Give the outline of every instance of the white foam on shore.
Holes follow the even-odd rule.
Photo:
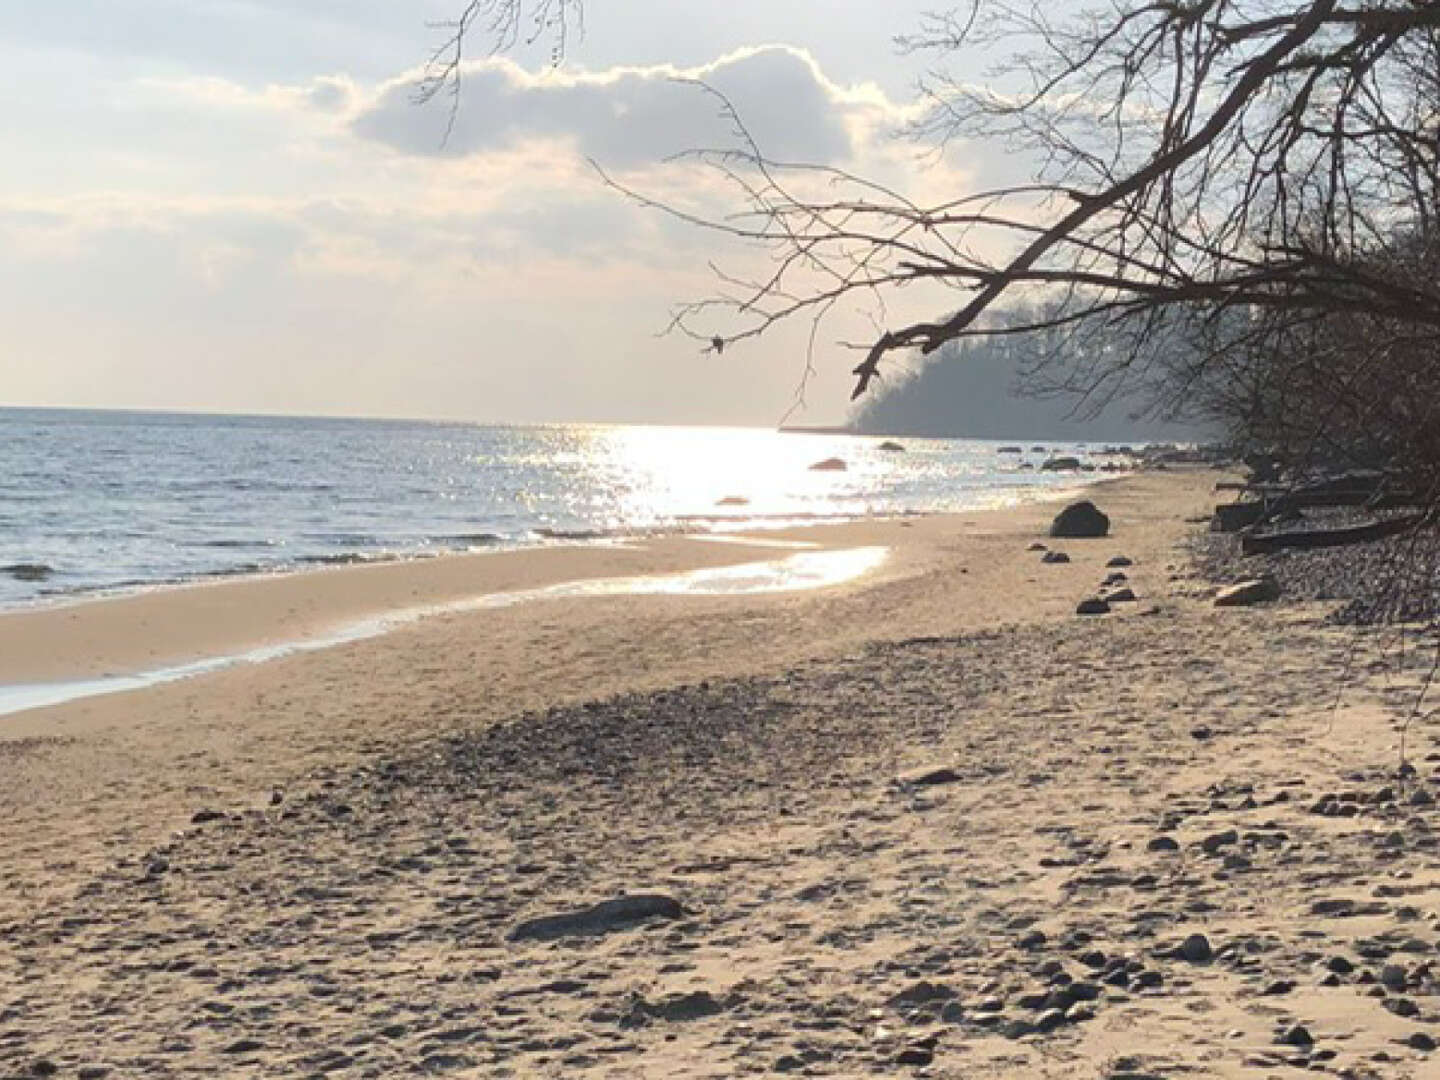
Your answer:
[[[878,567],[889,554],[885,546],[798,553],[783,559],[696,570],[680,574],[576,581],[512,592],[488,594],[439,604],[402,609],[352,623],[323,636],[259,647],[237,654],[208,658],[146,672],[72,681],[0,686],[0,716],[51,706],[100,695],[144,689],[241,665],[254,664],[376,637],[400,627],[432,617],[509,607],[534,601],[632,595],[713,596],[744,595],[818,588],[850,580]]]

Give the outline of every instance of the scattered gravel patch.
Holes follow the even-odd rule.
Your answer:
[[[1371,625],[1398,622],[1433,622],[1440,618],[1440,531],[1434,529],[1348,546],[1242,556],[1238,534],[1201,533],[1192,543],[1192,554],[1200,574],[1219,585],[1230,584],[1269,573],[1277,578],[1287,599],[1310,601],[1343,601],[1328,621],[1338,625]],[[1356,509],[1308,510],[1302,519],[1286,522],[1265,532],[1271,535],[1302,529],[1343,527],[1375,520],[1375,515]]]

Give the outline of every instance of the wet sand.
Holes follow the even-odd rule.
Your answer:
[[[1179,548],[1215,477],[1178,472],[1104,483],[1091,494],[1115,522],[1110,539],[1060,542],[1073,561],[1044,566],[1034,550],[1054,506],[812,530],[787,536],[839,548],[886,545],[891,557],[865,577],[816,590],[756,595],[575,597],[426,619],[380,637],[145,690],[17,714],[0,723],[0,1073],[80,1075],[577,1075],[1272,1076],[1303,1067],[1348,1076],[1423,1077],[1434,1065],[1416,1037],[1435,1033],[1436,872],[1429,730],[1409,733],[1420,779],[1396,782],[1396,728],[1412,673],[1386,674],[1315,606],[1215,610]],[[627,894],[665,897],[653,917],[552,939],[515,934],[522,923]],[[669,565],[642,550],[586,556],[632,560],[597,577],[689,569],[688,558],[752,559],[754,551],[688,543]],[[1140,600],[1097,620],[1073,615],[1119,553]],[[1330,681],[1348,658],[1357,678],[1337,710]],[[403,607],[423,586],[387,584]],[[514,582],[544,583],[542,571],[516,568]]]

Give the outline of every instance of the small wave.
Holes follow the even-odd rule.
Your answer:
[[[577,541],[607,539],[617,534],[603,530],[579,529],[570,530],[545,527],[538,527],[532,530],[534,535],[551,540],[568,540]]]
[[[309,565],[350,565],[392,560],[395,556],[381,553],[339,552],[334,553],[304,556],[297,559],[297,563]]]
[[[16,563],[0,567],[0,572],[5,574],[18,581],[34,582],[48,580],[56,572],[54,568],[46,564],[40,563]]]
[[[438,542],[447,544],[488,545],[502,543],[505,539],[502,535],[490,532],[480,532],[476,533],[460,533],[435,537]]]
[[[199,546],[211,548],[226,549],[268,548],[279,546],[279,541],[268,539],[223,538],[214,540],[202,541]]]

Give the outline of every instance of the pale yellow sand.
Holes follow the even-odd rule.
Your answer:
[[[1054,506],[796,532],[830,547],[889,545],[892,557],[867,578],[813,592],[739,597],[612,597],[558,600],[423,621],[379,638],[145,690],[0,719],[0,1075],[54,1062],[65,1075],[93,1062],[117,1075],[728,1075],[784,1069],[821,1075],[1040,1076],[1283,1076],[1298,1051],[1273,1044],[1277,1025],[1306,1023],[1323,1067],[1388,1077],[1437,1075],[1425,1055],[1399,1044],[1435,1015],[1419,945],[1434,953],[1436,864],[1428,807],[1377,799],[1394,764],[1394,701],[1361,684],[1334,713],[1325,687],[1354,639],[1314,624],[1314,610],[1215,611],[1176,547],[1207,502],[1214,475],[1178,472],[1107,482],[1090,493],[1115,520],[1112,538],[1060,543],[1074,562],[1050,567],[1031,551]],[[769,555],[760,549],[672,541],[625,551],[561,550],[244,582],[8,618],[0,628],[10,672],[28,678],[147,665],[319,630],[375,611],[587,576],[619,576]],[[992,998],[1014,1019],[1048,959],[1080,978],[1087,948],[1162,974],[1159,989],[1106,988],[1093,1019],[1013,1040],[977,1022]],[[681,922],[556,944],[506,942],[518,920],[636,890],[672,893],[689,909]],[[1321,962],[1340,953],[1364,970],[1404,962],[1419,1020],[1389,1011],[1354,978],[1320,988]],[[1072,615],[1121,552],[1141,602],[1098,621]],[[1222,956],[1198,967],[1167,956],[1169,947],[1199,929]],[[1306,813],[1327,790],[1369,800],[1354,818]],[[907,769],[953,767],[960,780],[919,791],[895,782]],[[923,979],[954,995],[920,1009],[891,1000]],[[922,1075],[896,1061],[901,1050],[933,1037],[935,1058]],[[1313,904],[1339,898],[1379,903],[1372,915],[1338,916]],[[1181,845],[1174,856],[1145,850],[1162,829]],[[1238,837],[1210,854],[1199,841],[1234,826]],[[520,713],[600,700],[609,704],[526,717]],[[1018,941],[1036,927],[1048,940],[1027,952]],[[1296,984],[1283,995],[1260,992],[1281,977]],[[192,826],[202,807],[227,816]]]

